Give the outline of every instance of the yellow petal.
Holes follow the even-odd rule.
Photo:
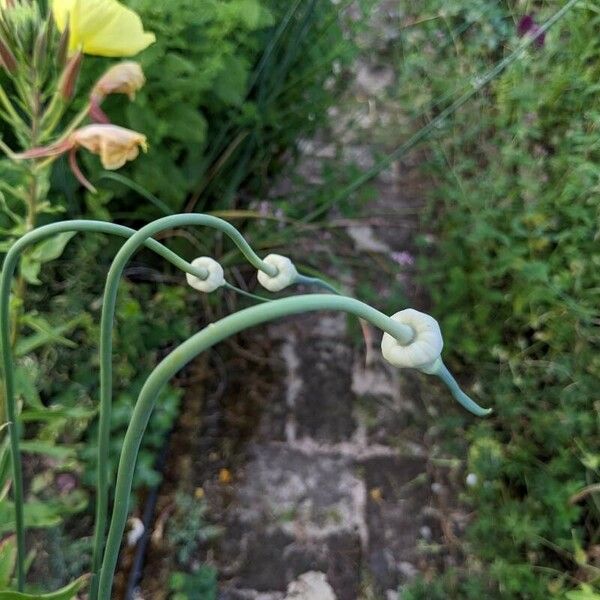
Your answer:
[[[59,30],[62,32],[65,28],[67,24],[69,14],[72,12],[75,0],[53,0],[52,5],[52,9],[54,20]]]
[[[70,47],[71,51],[81,48],[85,54],[110,57],[128,57],[137,54],[155,41],[154,33],[145,32],[140,17],[132,10],[126,7],[116,0],[53,0],[53,12],[55,20],[59,29],[64,29],[68,20],[70,27]]]

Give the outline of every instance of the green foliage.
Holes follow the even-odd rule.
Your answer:
[[[290,2],[279,0],[174,0],[166,4],[149,0],[134,0],[129,4],[140,13],[147,28],[156,32],[158,41],[139,57],[147,77],[147,83],[132,104],[123,98],[108,98],[105,109],[113,119],[146,134],[151,146],[149,153],[124,170],[134,183],[142,186],[176,213],[188,206],[197,210],[230,207],[240,186],[258,191],[290,152],[294,152],[299,137],[308,135],[324,122],[344,65],[355,53],[354,41],[345,39],[338,18],[340,7],[328,2]],[[122,201],[111,205],[143,219],[159,215],[156,208],[133,197],[128,188],[111,183],[112,190]],[[97,75],[106,63],[98,61]]]
[[[470,447],[468,468],[479,481],[468,494],[477,514],[467,534],[473,559],[462,583],[459,597],[470,597],[463,586],[476,579],[493,586],[484,597],[508,599],[562,597],[572,585],[570,575],[589,584],[567,594],[573,597],[592,592],[600,573],[593,559],[600,531],[599,494],[585,488],[599,480],[600,443],[598,388],[600,374],[598,322],[600,256],[598,179],[600,108],[597,91],[600,74],[600,44],[596,33],[600,18],[594,8],[581,6],[547,36],[545,47],[532,51],[497,80],[490,91],[457,114],[447,135],[429,144],[432,156],[429,168],[439,182],[430,218],[438,226],[433,257],[424,266],[425,275],[453,360],[475,368],[478,395],[494,408],[494,418],[466,425]],[[459,53],[428,77],[412,83],[427,90],[427,101],[445,93],[443,82],[450,71],[468,73],[469,65],[486,59],[486,53],[464,36],[459,40]],[[493,51],[486,60],[498,58]]]
[[[175,499],[176,511],[170,520],[167,538],[170,546],[174,549],[180,566],[188,565],[200,542],[210,540],[221,534],[221,528],[207,524],[204,518],[208,508],[205,501],[201,499],[182,492],[178,492]]]
[[[282,0],[174,0],[165,4],[149,0],[132,0],[126,3],[140,12],[146,27],[157,34],[157,43],[140,56],[148,81],[134,103],[117,96],[108,98],[103,107],[114,121],[146,133],[152,150],[121,174],[100,181],[111,189],[94,196],[80,197],[64,159],[56,161],[51,179],[45,169],[33,179],[29,163],[0,162],[0,251],[4,253],[23,232],[62,213],[139,222],[170,212],[231,206],[240,189],[257,194],[296,150],[297,139],[307,136],[323,123],[346,64],[355,51],[354,41],[344,33],[338,15],[342,7],[329,2],[286,2]],[[31,498],[25,510],[29,526],[59,528],[64,518],[84,508],[88,499],[85,493],[59,494],[53,474],[69,473],[80,487],[94,483],[98,365],[92,341],[97,339],[104,272],[118,245],[94,238],[83,240],[66,235],[48,240],[27,251],[21,263],[13,314],[19,318],[16,382],[25,436],[23,447],[37,472],[28,486]],[[189,332],[189,309],[182,288],[153,283],[124,285],[118,303],[111,462],[114,471],[123,436],[144,378],[171,344],[181,341]],[[136,485],[154,485],[159,481],[153,461],[176,417],[181,392],[168,387],[153,415],[137,461]],[[40,138],[5,130],[0,135],[15,148],[44,144],[59,135],[49,126]],[[110,62],[86,56],[79,88],[85,93]],[[0,485],[9,478],[7,442],[3,437],[0,446]],[[11,504],[0,497],[3,531],[12,530]],[[80,156],[95,183],[101,179],[96,158]],[[65,107],[61,102],[49,121],[56,126]],[[182,598],[188,588],[175,588]]]
[[[76,442],[84,435],[87,443],[78,452],[79,464],[73,465],[82,475],[82,481],[91,487],[95,482],[97,422],[91,422],[97,406],[98,376],[95,341],[90,348],[91,340],[98,340],[101,305],[98,301],[103,292],[104,282],[98,277],[96,259],[100,255],[109,256],[117,251],[119,242],[99,236],[75,239],[67,250],[65,264],[49,266],[44,274],[45,292],[31,295],[35,307],[38,299],[52,315],[60,313],[67,322],[83,313],[87,314],[86,320],[71,336],[74,345],[55,346],[41,357],[35,382],[47,405],[55,411],[64,410],[70,417],[70,438],[60,431],[62,442]],[[156,285],[141,283],[123,283],[117,305],[114,341],[114,397],[112,419],[111,471],[115,473],[121,444],[138,394],[145,379],[167,348],[185,339],[191,330],[186,298],[187,290],[181,286]],[[173,387],[167,387],[152,418],[139,455],[135,481],[138,486],[154,486],[160,479],[154,468],[155,453],[161,449],[177,415],[181,392]],[[64,278],[72,283],[66,291],[60,282]],[[102,266],[104,271],[108,269],[108,258]],[[78,410],[80,415],[79,426],[75,420]],[[52,296],[51,302],[47,300],[48,288]]]
[[[88,576],[84,576],[55,592],[44,594],[33,593],[33,594],[10,591],[0,591],[0,600],[73,600],[77,597],[77,593],[87,584]]]
[[[169,582],[169,587],[172,593],[169,597],[172,600],[216,600],[217,596],[217,573],[215,569],[209,566],[204,565],[192,574],[180,572],[176,572],[171,575]]]
[[[15,536],[9,536],[0,543],[0,590],[9,588],[16,568],[17,555],[16,538]]]

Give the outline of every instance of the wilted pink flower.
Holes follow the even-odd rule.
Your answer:
[[[142,69],[138,63],[131,61],[125,61],[115,65],[107,70],[104,74],[95,84],[90,95],[90,115],[95,122],[102,123],[109,123],[109,119],[100,107],[105,97],[111,94],[126,94],[130,100],[133,100],[137,91],[145,84],[145,78]]]
[[[147,139],[143,134],[119,126],[108,124],[94,124],[82,127],[74,131],[65,139],[50,146],[31,149],[15,157],[22,159],[42,158],[58,156],[69,152],[69,164],[77,179],[90,191],[95,192],[95,188],[82,173],[76,161],[76,151],[82,147],[99,156],[104,168],[111,170],[115,170],[121,167],[128,161],[134,160],[139,154],[140,147],[145,153],[147,149]]]

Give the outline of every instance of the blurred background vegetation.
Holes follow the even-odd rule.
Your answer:
[[[483,397],[493,399],[495,417],[468,424],[468,471],[477,477],[467,496],[476,515],[468,531],[468,575],[448,572],[442,581],[408,597],[431,598],[536,598],[559,597],[579,579],[598,582],[600,521],[598,483],[600,460],[599,416],[600,412],[600,201],[598,181],[600,119],[598,85],[600,78],[600,11],[595,3],[581,3],[547,36],[543,45],[533,48],[463,109],[429,143],[425,172],[436,181],[426,220],[435,226],[436,238],[429,257],[421,266],[421,274],[441,321],[453,368],[474,375],[473,386]],[[530,3],[440,2],[433,0],[416,9],[417,15],[441,14],[448,33],[444,43],[432,46],[441,24],[430,21],[406,38],[401,86],[406,109],[431,118],[440,107],[435,103],[502,56],[520,18],[538,7]],[[590,591],[570,592],[569,599],[598,598]],[[451,443],[458,421],[447,419],[447,442]],[[539,5],[538,22],[557,5]]]
[[[449,362],[495,410],[493,418],[476,422],[454,413],[441,419],[446,453],[465,460],[473,485],[462,491],[473,516],[464,545],[464,564],[432,580],[421,579],[401,592],[401,599],[469,598],[598,600],[593,588],[600,578],[600,396],[600,203],[599,199],[600,129],[600,9],[597,3],[582,1],[555,29],[429,137],[424,145],[423,176],[435,182],[423,220],[436,237],[420,240],[425,250],[419,270],[444,331]],[[102,218],[135,226],[162,215],[184,211],[215,211],[238,216],[258,249],[284,241],[260,222],[256,199],[267,200],[274,176],[291,171],[300,143],[328,125],[328,110],[340,100],[359,50],[361,29],[375,0],[352,6],[356,18],[344,18],[350,3],[309,0],[130,0],[159,41],[140,56],[148,82],[133,104],[111,96],[104,109],[115,121],[144,132],[151,142],[151,153],[114,175],[102,172],[95,158],[86,159],[86,170],[102,192],[83,195],[62,162],[54,170],[51,198],[61,217]],[[97,235],[72,240],[60,259],[46,265],[29,296],[30,329],[58,343],[24,356],[19,363],[20,395],[32,414],[50,405],[52,418],[32,419],[26,434],[44,442],[54,474],[39,468],[31,487],[41,499],[62,494],[63,474],[89,485],[94,478],[93,421],[97,395],[95,346],[103,278],[117,245]],[[418,3],[400,2],[396,35],[383,45],[399,80],[389,99],[409,118],[380,133],[382,154],[427,123],[518,43],[517,24],[524,14],[535,14],[540,23],[558,7],[557,3],[496,0],[424,0]],[[199,300],[191,301],[174,277],[145,252],[143,266],[133,263],[122,291],[117,320],[114,428],[116,457],[138,389],[157,358],[198,326]],[[297,218],[318,208],[356,176],[354,167],[341,163],[316,194],[309,185],[292,200],[272,197],[268,213]],[[171,387],[158,405],[139,459],[138,485],[155,484],[154,458],[177,414],[180,391]],[[181,252],[223,253],[220,242],[190,233],[170,232],[169,245]],[[57,548],[61,546],[60,518],[86,506],[80,495],[39,516],[51,529]],[[364,199],[362,190],[340,199],[343,213],[360,217]],[[52,567],[56,585],[71,577],[75,562],[66,559]],[[106,60],[88,58],[90,82],[105,69]],[[469,443],[468,457],[455,438],[464,429]],[[172,584],[180,595],[187,584],[181,573]],[[77,556],[84,564],[87,548],[77,548]],[[10,176],[7,166],[0,163],[4,178]],[[214,315],[215,304],[203,307]]]

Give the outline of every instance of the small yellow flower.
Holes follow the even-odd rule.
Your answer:
[[[82,147],[95,154],[99,155],[104,168],[111,170],[119,169],[128,161],[134,160],[139,154],[140,147],[145,153],[147,149],[147,139],[143,134],[116,125],[96,124],[82,127],[74,132],[70,139],[75,148]]]
[[[376,503],[380,503],[382,500],[383,496],[381,488],[377,487],[370,490],[369,494],[371,498],[372,501]]]
[[[227,485],[231,483],[233,479],[231,472],[226,468],[222,468],[221,470],[220,468],[218,479],[219,479],[219,483],[223,485]]]
[[[80,49],[87,54],[109,57],[132,57],[156,41],[153,33],[145,32],[139,15],[116,0],[53,0],[52,7],[54,18],[58,28],[62,32],[69,24],[70,38],[69,46],[71,53]]]

